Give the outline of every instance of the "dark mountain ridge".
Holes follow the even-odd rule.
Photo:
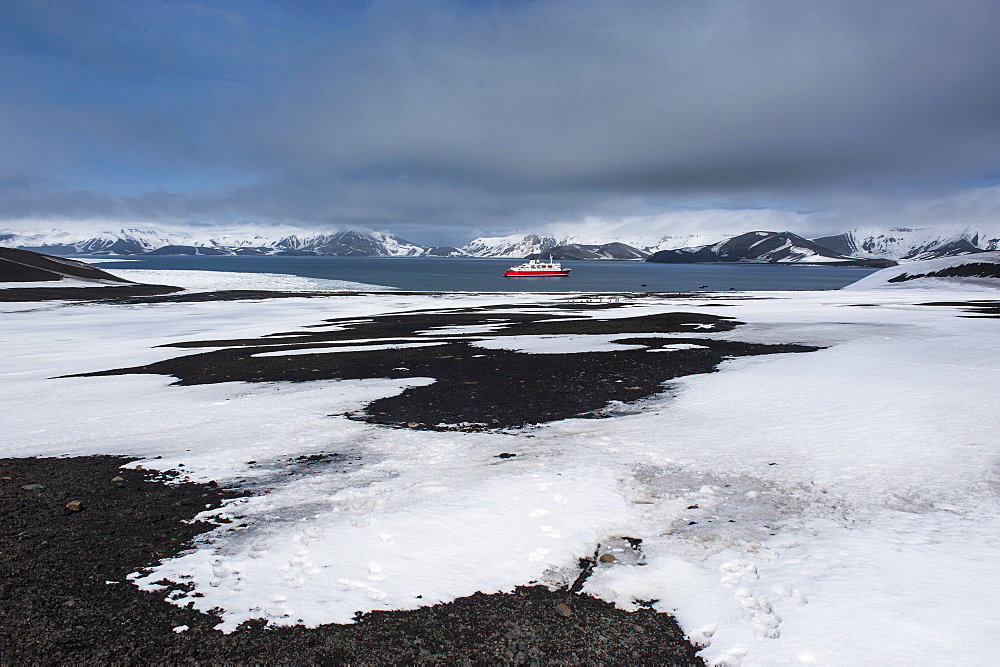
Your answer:
[[[656,263],[763,263],[774,264],[783,263],[884,267],[896,265],[895,261],[887,259],[861,259],[838,253],[825,246],[790,232],[755,231],[736,236],[719,243],[690,248],[658,251],[645,260]]]

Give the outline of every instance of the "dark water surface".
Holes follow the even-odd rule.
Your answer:
[[[113,273],[115,269],[158,269],[290,274],[312,278],[343,280],[415,291],[497,291],[664,292],[706,290],[821,290],[838,289],[872,273],[871,268],[791,265],[742,265],[720,264],[683,265],[610,260],[562,261],[563,266],[572,269],[569,277],[527,278],[503,278],[503,271],[522,260],[507,259],[351,257],[129,256],[127,261],[102,263],[100,267]]]

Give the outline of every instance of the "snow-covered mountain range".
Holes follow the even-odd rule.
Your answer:
[[[129,228],[113,231],[104,231],[94,234],[75,234],[59,230],[36,232],[0,231],[0,246],[28,249],[44,253],[66,255],[131,255],[146,254],[169,255],[324,255],[347,256],[418,256],[431,255],[446,256],[464,254],[457,249],[448,247],[427,247],[411,243],[395,235],[375,232],[343,231],[325,234],[301,235],[295,234],[266,236],[258,234],[195,232],[175,230],[167,231],[156,228]]]
[[[834,263],[881,259],[907,261],[1000,249],[1000,223],[994,228],[855,229],[841,234],[809,239],[787,232],[758,231],[729,234],[670,236],[647,235],[635,238],[590,238],[529,234],[476,238],[461,248],[421,246],[385,232],[341,231],[329,233],[305,233],[286,230],[275,233],[236,230],[137,228],[77,233],[56,229],[41,231],[0,230],[0,246],[28,249],[55,255],[128,255],[145,254],[172,255],[307,255],[415,257],[420,256],[451,256],[520,258],[551,255],[554,259],[648,259],[655,262],[702,262],[735,261],[798,263]]]
[[[518,258],[551,254],[556,259],[618,258],[627,259],[649,256],[649,261],[677,261],[690,262],[733,261],[823,263],[878,259],[907,261],[1000,249],[1000,225],[988,228],[949,228],[889,229],[859,228],[837,235],[808,239],[789,232],[757,231],[729,234],[647,237],[639,239],[582,239],[578,237],[559,238],[538,234],[478,238],[460,249],[470,256]],[[600,249],[615,246],[615,253],[602,253]]]
[[[961,227],[957,228],[896,228],[887,230],[871,229],[856,229],[838,235],[812,239],[817,243],[841,254],[862,258],[889,258],[899,260],[920,260],[1000,249],[1000,223],[994,227],[984,228]]]
[[[502,237],[479,237],[464,246],[460,249],[469,256],[486,257],[524,258],[551,254],[554,259],[641,259],[659,250],[696,246],[725,240],[729,235],[687,235],[683,236],[653,235],[634,238],[614,236],[587,237],[575,236],[554,236],[538,234],[516,234]]]

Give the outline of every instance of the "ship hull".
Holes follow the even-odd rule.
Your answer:
[[[569,270],[553,271],[519,271],[509,270],[504,273],[504,277],[565,277],[569,275]]]

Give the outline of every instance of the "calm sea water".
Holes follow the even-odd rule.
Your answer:
[[[521,260],[501,259],[350,257],[275,257],[129,256],[127,261],[102,263],[101,268],[112,271],[116,268],[190,270],[288,274],[313,278],[343,280],[415,291],[556,291],[666,292],[705,290],[821,290],[838,289],[872,273],[874,269],[850,267],[750,265],[681,265],[609,260],[563,261],[564,266],[572,269],[570,277],[550,278],[503,278],[503,271]]]

